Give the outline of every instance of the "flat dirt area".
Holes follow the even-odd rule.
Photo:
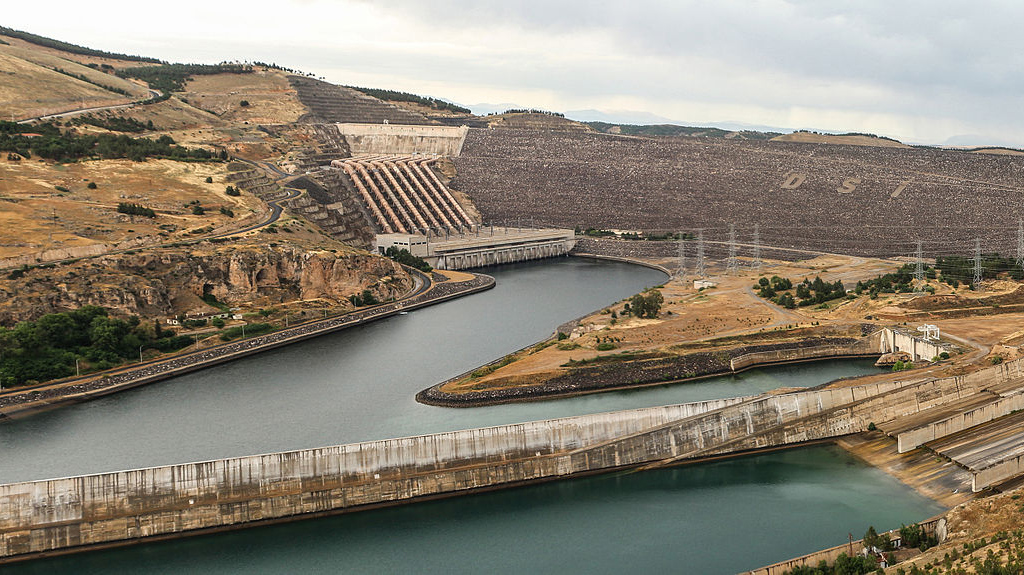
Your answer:
[[[225,122],[236,124],[247,122],[251,124],[278,124],[294,122],[308,111],[299,101],[294,90],[281,72],[258,70],[252,73],[241,74],[198,75],[187,83],[184,97],[193,105],[215,115]],[[248,102],[248,106],[241,106],[242,101]]]
[[[193,231],[199,229],[231,227],[265,209],[261,201],[247,194],[237,197],[226,196],[226,163],[186,163],[167,160],[152,160],[137,163],[126,160],[91,161],[69,164],[56,164],[34,160],[11,161],[0,158],[0,257],[20,256],[50,249],[57,249],[148,238],[157,242],[194,237]],[[116,211],[120,202],[134,203],[154,209],[158,217],[129,216]],[[205,209],[205,215],[194,215],[188,204],[197,200]],[[236,214],[234,218],[219,213],[222,206]],[[96,189],[88,189],[88,183],[96,183]],[[213,183],[205,183],[207,176],[213,179]]]
[[[660,289],[665,300],[658,319],[640,319],[624,314],[625,299],[582,319],[565,340],[538,347],[518,356],[516,360],[485,375],[446,384],[440,389],[447,392],[474,391],[486,386],[491,389],[519,385],[533,385],[565,372],[568,363],[592,360],[600,356],[613,356],[624,352],[647,353],[688,353],[741,345],[744,341],[714,342],[709,340],[749,334],[758,337],[747,343],[763,343],[792,338],[795,329],[823,326],[854,329],[877,309],[892,304],[892,298],[839,300],[817,309],[807,307],[788,310],[757,296],[753,288],[760,277],[785,276],[795,283],[818,276],[829,283],[841,279],[848,288],[853,288],[857,281],[872,278],[898,268],[902,263],[894,261],[831,255],[798,262],[769,262],[758,275],[749,270],[733,276],[713,272],[710,277],[718,283],[717,287],[700,290],[694,288],[692,279],[669,281]],[[601,344],[611,344],[612,349],[597,350]]]

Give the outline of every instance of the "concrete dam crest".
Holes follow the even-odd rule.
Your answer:
[[[803,443],[864,431],[870,423],[891,421],[950,405],[984,389],[998,388],[1004,393],[1024,388],[1018,360],[962,376],[743,397],[587,415],[386,440],[75,477],[0,485],[0,562],[84,546],[122,544],[148,538],[232,528],[256,522],[281,521],[311,514],[324,514],[530,482],[583,475],[624,467],[662,465],[720,455]],[[973,471],[976,489],[998,478],[990,471]]]

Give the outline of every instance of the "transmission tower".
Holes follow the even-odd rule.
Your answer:
[[[916,255],[915,253],[916,260],[915,271],[914,275],[919,284],[916,289],[921,290],[920,282],[923,282],[924,278],[924,266],[922,252],[922,244],[921,240],[917,240]]]
[[[1017,242],[1017,248],[1016,265],[1020,268],[1024,269],[1024,220],[1019,219],[1018,223]]]
[[[755,224],[753,235],[753,242],[754,246],[753,248],[752,267],[756,273],[759,273],[762,265],[761,256],[761,248],[760,241],[759,226]]]
[[[697,231],[697,244],[696,267],[695,272],[698,277],[702,279],[706,277],[707,272],[705,258],[704,250],[703,229]]]
[[[679,235],[678,258],[678,265],[677,276],[679,280],[684,280],[686,273],[686,242],[684,238],[684,234],[680,231]]]
[[[976,288],[980,285],[982,278],[981,255],[981,246],[980,239],[976,239],[974,259],[974,274],[972,286]]]
[[[730,223],[729,228],[729,232],[728,257],[726,267],[726,272],[729,276],[738,272],[738,262],[736,256],[737,247],[736,244],[735,228],[734,224]]]

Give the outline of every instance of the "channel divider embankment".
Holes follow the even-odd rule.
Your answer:
[[[434,283],[419,270],[409,270],[422,281],[423,289],[400,300],[329,318],[306,323],[267,334],[227,343],[177,356],[161,359],[98,375],[94,374],[86,378],[19,388],[0,394],[0,419],[22,417],[71,404],[85,401],[174,377],[337,331],[373,322],[407,312],[493,288],[496,282],[493,277],[477,273],[470,281]],[[50,396],[18,403],[10,401],[11,398],[40,395],[48,391]]]

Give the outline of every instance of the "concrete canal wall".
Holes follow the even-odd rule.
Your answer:
[[[0,562],[36,554],[72,550],[78,546],[114,544],[238,526],[254,522],[284,520],[307,514],[321,514],[429,497],[597,472],[622,467],[677,461],[800,443],[862,431],[871,422],[892,418],[956,400],[990,382],[1015,377],[1013,362],[966,376],[911,382],[883,382],[853,387],[772,394],[598,414],[363,443],[59,479],[0,485]]]

